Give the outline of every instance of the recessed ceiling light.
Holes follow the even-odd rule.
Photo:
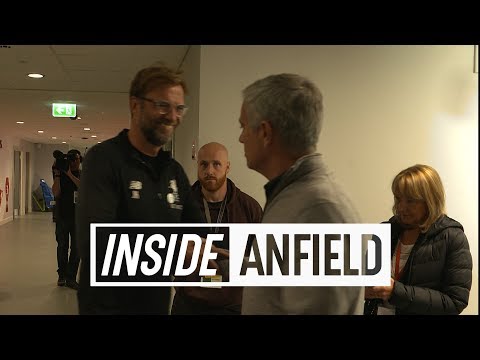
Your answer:
[[[57,137],[53,136],[52,139],[57,139]]]
[[[79,120],[83,119],[79,116],[77,116],[77,119]]]
[[[22,121],[18,121],[15,123],[20,124],[24,124],[24,122]]]
[[[85,131],[89,131],[92,130],[88,127],[85,127],[84,129]]]
[[[35,79],[42,78],[45,76],[43,74],[35,73],[31,73],[27,75],[28,77],[33,78],[37,78]]]
[[[102,141],[98,141],[99,145],[101,142]]]
[[[91,135],[92,138],[96,138],[98,136],[96,135]]]
[[[62,144],[66,144],[66,141],[62,141]]]
[[[38,130],[38,133],[44,133],[44,131],[42,130]]]

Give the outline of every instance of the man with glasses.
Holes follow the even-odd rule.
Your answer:
[[[171,300],[171,287],[91,287],[90,282],[90,244],[89,223],[193,223],[202,222],[201,213],[197,203],[192,197],[189,181],[181,165],[161,148],[169,142],[176,128],[181,122],[187,111],[184,99],[186,84],[178,72],[163,66],[155,66],[140,70],[132,81],[129,96],[131,119],[131,127],[120,132],[118,136],[96,145],[89,150],[84,161],[82,184],[79,195],[78,230],[82,263],[80,271],[80,289],[78,293],[79,310],[80,314],[168,314]],[[170,277],[166,275],[159,281],[170,281]]]

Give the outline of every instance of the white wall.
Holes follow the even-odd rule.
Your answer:
[[[26,202],[27,207],[23,210],[27,213],[32,211],[32,198],[31,193],[33,190],[33,177],[35,161],[35,148],[34,144],[28,141],[23,140],[19,140],[19,148],[22,153],[22,156],[24,160],[22,168],[23,173],[26,174],[26,169],[27,165],[26,160],[26,153],[29,152],[29,170],[30,178],[25,180],[25,186],[27,187],[29,196]],[[28,184],[27,182],[28,179]]]
[[[22,179],[26,173],[26,152],[30,152],[30,174],[33,174],[33,168],[35,161],[35,156],[33,144],[27,141],[22,140],[15,137],[5,136],[0,133],[0,140],[2,140],[2,147],[0,150],[0,188],[2,191],[2,202],[0,206],[0,225],[13,220],[14,203],[13,198],[16,187],[20,186],[20,204],[19,215],[24,215],[26,212],[31,211],[32,203],[31,197],[25,198],[26,188],[32,189],[32,177],[27,185],[26,179]],[[14,151],[20,151],[20,174],[15,179],[14,172]],[[6,210],[6,203],[5,184],[7,176],[9,179],[9,190],[8,213]]]
[[[14,141],[14,150],[20,152],[20,156],[21,164],[20,162],[21,171],[20,178],[15,180],[15,176],[13,176],[14,182],[14,186],[20,186],[20,205],[19,214],[24,215],[29,212],[32,208],[32,199],[31,194],[33,183],[32,177],[35,160],[35,155],[34,144],[30,142],[20,139],[16,138]],[[30,179],[26,178],[27,169],[26,156],[27,151],[30,157],[29,171],[30,175]],[[26,193],[28,193],[28,197],[26,197]],[[27,191],[26,189],[31,189]]]
[[[48,144],[36,144],[10,136],[4,136],[0,134],[0,140],[2,140],[2,147],[0,150],[0,188],[2,191],[2,202],[0,206],[0,225],[13,220],[13,213],[14,209],[13,196],[16,187],[20,185],[20,203],[19,216],[32,211],[32,198],[31,193],[39,188],[40,179],[44,179],[51,188],[53,184],[53,180],[51,172],[51,167],[54,160],[53,155],[53,151],[58,149],[65,153],[69,150],[69,146],[65,144],[58,144],[54,145]],[[20,175],[15,179],[13,162],[14,160],[14,151],[19,151],[21,159],[20,167],[21,171]],[[28,151],[30,155],[30,177],[28,185],[26,182],[26,154]],[[5,185],[6,177],[9,178],[10,189],[9,190],[8,213],[6,210],[6,204]],[[27,194],[29,199],[24,199]]]
[[[0,150],[0,186],[1,194],[2,198],[0,206],[0,226],[12,220],[13,218],[13,186],[12,182],[13,174],[13,138],[5,136],[4,134],[0,133],[0,140],[2,140],[2,147]],[[7,207],[7,202],[5,190],[5,185],[7,176],[9,179],[9,187],[8,212],[6,211]]]
[[[174,141],[175,145],[175,150],[174,155],[175,159],[181,163],[191,183],[195,182],[197,178],[197,171],[196,160],[192,160],[192,143],[195,141],[198,145],[199,117],[199,98],[202,96],[199,94],[200,86],[200,78],[199,74],[200,62],[200,46],[191,46],[184,63],[182,67],[188,91],[186,98],[186,103],[189,108],[187,113],[180,126],[176,128]]]
[[[212,141],[222,142],[229,149],[232,168],[230,176],[241,188],[263,204],[265,200],[263,186],[267,179],[247,168],[242,146],[238,141],[240,130],[238,122],[242,89],[257,79],[274,73],[291,72],[307,76],[317,84],[324,96],[325,124],[317,147],[351,196],[365,222],[377,223],[391,216],[392,196],[390,190],[391,181],[400,170],[417,163],[429,164],[438,170],[446,188],[448,214],[462,223],[470,243],[474,262],[474,282],[466,314],[478,314],[478,74],[473,74],[473,46],[202,46],[200,60],[199,145]]]
[[[62,151],[64,153],[68,152],[69,148],[68,144],[35,144],[35,157],[36,159],[34,167],[34,173],[32,174],[33,184],[33,190],[36,190],[40,185],[40,179],[44,179],[50,188],[53,186],[53,181],[52,172],[51,168],[55,160],[53,157],[53,151],[58,150]],[[81,148],[77,150],[82,151]]]

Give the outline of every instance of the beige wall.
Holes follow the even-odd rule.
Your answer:
[[[469,239],[474,260],[474,282],[469,305],[464,314],[478,314],[478,74],[473,74],[473,46],[202,46],[200,50],[200,66],[199,145],[212,141],[223,142],[229,150],[232,167],[230,178],[243,190],[253,196],[263,205],[265,201],[263,186],[266,181],[264,177],[248,169],[243,154],[243,146],[237,141],[240,133],[238,120],[241,101],[241,90],[256,79],[275,73],[290,72],[302,74],[314,80],[324,95],[325,122],[318,148],[354,201],[365,222],[377,223],[390,217],[392,200],[390,185],[394,175],[404,168],[417,163],[430,164],[438,170],[444,182],[447,194],[448,214],[462,223]]]
[[[191,183],[195,181],[197,176],[196,167],[196,161],[192,159],[192,142],[198,143],[199,119],[199,100],[202,96],[199,94],[200,86],[200,78],[199,74],[200,62],[200,46],[191,46],[182,67],[187,85],[188,91],[186,98],[186,102],[189,108],[187,113],[180,126],[176,129],[174,142],[175,148],[174,155],[175,159],[181,163]]]
[[[56,150],[61,150],[65,155],[69,150],[69,145],[65,144],[35,144],[35,152],[36,158],[33,176],[33,191],[40,187],[40,179],[44,179],[49,187],[53,187],[52,166],[55,160],[52,153]],[[83,154],[82,149],[75,148],[78,150]]]
[[[3,146],[0,150],[0,188],[3,192],[2,197],[2,203],[0,206],[0,225],[7,223],[13,219],[14,205],[13,198],[16,186],[21,188],[19,189],[20,201],[19,216],[32,211],[33,205],[32,192],[37,190],[40,195],[42,191],[39,189],[40,179],[44,178],[50,187],[53,185],[53,181],[51,171],[51,167],[54,160],[52,154],[54,150],[58,149],[66,153],[69,149],[68,145],[58,145],[36,144],[13,137],[1,136]],[[14,175],[14,151],[20,151],[20,174],[16,178]],[[9,211],[6,212],[5,178],[9,177],[10,190],[9,199]],[[26,171],[26,154],[28,151],[30,159],[29,169],[30,177],[27,184]]]
[[[32,143],[13,137],[0,134],[0,140],[2,140],[2,147],[0,150],[0,189],[3,191],[2,196],[2,202],[0,206],[0,225],[1,225],[13,220],[14,206],[13,198],[16,187],[20,187],[19,191],[20,201],[19,215],[23,215],[27,212],[31,211],[32,205],[32,201],[31,197],[25,198],[32,191],[27,189],[32,189],[33,183],[32,176],[33,176],[35,160],[35,151]],[[20,151],[20,173],[15,179],[14,172],[14,151]],[[5,182],[7,177],[9,178],[9,190],[8,213],[6,209]],[[26,153],[29,152],[30,160],[29,169],[30,177],[28,185],[26,178]]]
[[[14,155],[13,144],[14,140],[12,137],[8,137],[4,134],[0,134],[0,140],[2,140],[2,147],[0,150],[0,189],[2,192],[2,200],[0,206],[0,225],[10,221],[13,219],[13,180],[13,161]],[[5,190],[5,185],[7,176],[9,179],[9,190],[8,209],[8,213],[6,210],[7,206],[7,202]]]

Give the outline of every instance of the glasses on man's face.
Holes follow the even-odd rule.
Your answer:
[[[169,102],[160,100],[159,101],[155,101],[151,99],[143,97],[137,96],[137,98],[147,101],[151,102],[158,111],[163,115],[168,114],[172,109],[174,107],[176,112],[177,116],[182,117],[186,114],[188,108],[186,105],[182,104],[175,106],[172,106]]]

